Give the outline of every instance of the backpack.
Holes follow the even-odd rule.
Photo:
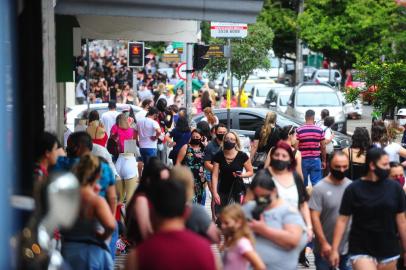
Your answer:
[[[107,142],[107,146],[106,147],[108,151],[113,157],[113,159],[117,159],[119,155],[120,151],[120,149],[119,138],[118,133],[112,133],[109,138]]]

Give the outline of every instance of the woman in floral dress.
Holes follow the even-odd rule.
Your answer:
[[[202,142],[202,132],[198,129],[192,130],[191,138],[188,144],[184,145],[179,151],[177,161],[177,165],[184,165],[189,167],[192,172],[194,176],[194,187],[195,195],[193,199],[193,203],[205,204],[205,190],[204,183],[205,185],[204,174],[204,162],[203,158],[204,152],[204,146]]]

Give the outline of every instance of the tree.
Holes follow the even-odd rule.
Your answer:
[[[264,4],[263,9],[258,17],[258,21],[264,22],[266,24],[272,29],[275,35],[273,42],[272,47],[276,56],[280,58],[287,58],[291,59],[290,54],[295,54],[296,48],[297,20],[297,13],[299,1],[295,0],[266,0]]]
[[[240,97],[243,89],[248,78],[254,69],[262,68],[267,69],[271,66],[268,57],[269,51],[272,47],[272,43],[274,35],[271,29],[265,24],[261,22],[248,26],[248,36],[243,39],[234,39],[232,42],[232,53],[231,68],[233,76],[239,80],[239,95],[238,99],[240,104]],[[209,62],[205,69],[209,73],[209,77],[212,79],[216,78],[219,74],[226,72],[227,68],[227,58],[212,58]],[[209,44],[220,44],[225,45],[225,39],[211,39]]]
[[[393,119],[395,107],[406,106],[406,63],[402,61],[392,62],[386,62],[376,61],[374,62],[369,62],[365,64],[360,64],[356,67],[361,70],[361,76],[365,79],[367,87],[376,87],[377,91],[374,93],[373,106],[378,111],[384,116],[389,114]]]
[[[382,0],[306,0],[304,13],[300,16],[298,21],[301,30],[300,34],[303,39],[311,50],[321,52],[331,60],[335,62],[343,69],[350,68],[357,60],[367,56],[371,59],[377,59],[384,55],[391,55],[393,48],[396,39],[404,40],[401,33],[402,21],[406,20],[401,13],[399,8],[394,1]]]

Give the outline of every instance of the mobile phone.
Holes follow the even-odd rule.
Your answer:
[[[242,171],[237,171],[235,172],[237,175],[241,175],[242,173]]]

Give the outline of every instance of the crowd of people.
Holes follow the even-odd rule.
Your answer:
[[[366,128],[356,127],[350,146],[342,150],[328,151],[328,145],[335,132],[329,129],[334,123],[324,110],[321,122],[315,123],[315,111],[307,110],[304,123],[301,127],[289,126],[280,127],[276,123],[277,114],[268,111],[265,122],[256,132],[250,153],[241,151],[240,136],[219,122],[211,111],[212,106],[204,107],[205,118],[195,127],[191,127],[184,109],[179,109],[176,104],[169,105],[163,96],[156,102],[148,97],[141,102],[143,110],[135,114],[130,108],[119,114],[114,101],[109,101],[109,111],[99,116],[97,111],[90,111],[86,128],[69,136],[66,149],[62,148],[55,136],[45,131],[37,155],[37,166],[34,172],[37,193],[52,171],[73,171],[80,183],[80,210],[73,228],[60,230],[61,251],[64,259],[73,269],[113,269],[115,257],[118,253],[127,253],[127,269],[297,269],[299,264],[308,265],[307,255],[310,249],[314,253],[316,269],[404,269],[406,256],[406,192],[404,168],[406,149],[394,141],[395,132],[383,121],[373,122],[370,135]],[[161,145],[172,149],[167,158],[161,155]]]

